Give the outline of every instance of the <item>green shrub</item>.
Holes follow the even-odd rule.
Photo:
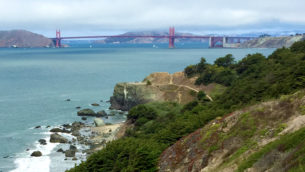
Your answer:
[[[214,64],[218,66],[227,67],[231,67],[234,63],[235,65],[235,62],[232,54],[228,54],[224,57],[221,57],[215,60]]]
[[[301,53],[305,53],[305,40],[301,41],[300,41],[293,44],[290,48],[292,52]]]
[[[149,80],[147,80],[146,83],[147,86],[152,85],[151,81]]]
[[[204,101],[206,99],[206,95],[203,91],[199,91],[197,94],[197,99],[200,101]]]
[[[127,116],[128,121],[129,120],[132,120],[134,123],[137,119],[141,118],[145,118],[149,120],[155,119],[157,115],[155,110],[154,109],[149,107],[146,105],[140,105],[133,107],[129,112]]]

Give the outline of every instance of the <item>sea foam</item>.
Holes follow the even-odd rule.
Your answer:
[[[50,170],[51,159],[49,155],[52,151],[58,144],[59,143],[50,143],[49,140],[50,137],[46,137],[48,138],[43,138],[47,141],[47,145],[40,145],[40,143],[36,142],[35,144],[35,148],[32,150],[30,150],[25,153],[21,153],[17,159],[14,162],[16,165],[18,167],[10,172],[49,172]],[[34,151],[38,151],[36,150],[41,151],[42,155],[41,157],[31,157],[30,154]]]

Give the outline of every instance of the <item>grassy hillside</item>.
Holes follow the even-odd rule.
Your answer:
[[[246,107],[229,114],[222,117],[218,117],[199,129],[187,136],[182,138],[163,152],[160,158],[160,171],[233,171],[243,171],[247,169],[254,172],[263,171],[272,171],[277,172],[282,171],[299,170],[304,169],[303,151],[302,147],[305,147],[305,128],[303,128],[305,123],[304,109],[305,105],[305,91],[303,90],[291,95],[280,96],[281,98]]]
[[[228,87],[216,95],[213,102],[205,100],[203,92],[198,93],[198,100],[183,106],[176,103],[153,103],[137,106],[130,110],[128,115],[128,119],[133,125],[127,132],[125,137],[107,144],[106,148],[90,156],[87,161],[68,171],[156,171],[160,155],[166,148],[172,145],[181,138],[208,124],[213,119],[217,119],[238,109],[263,101],[278,98],[284,94],[290,94],[305,87],[305,41],[294,44],[291,48],[283,48],[277,50],[267,58],[260,54],[255,54],[247,56],[239,62],[235,62],[231,54],[217,59],[214,64],[207,64],[204,58],[196,65],[189,66],[185,69],[185,73],[190,77],[195,75],[199,76],[196,83],[202,84],[216,83]],[[242,132],[234,134],[247,138],[256,132],[255,126],[257,121],[251,116],[245,114],[244,120],[238,128]],[[251,165],[252,162],[245,161],[238,169],[242,170]],[[212,152],[218,149],[217,144],[205,147]],[[251,129],[243,131],[243,123],[249,124]],[[304,161],[298,161],[297,165],[302,163]],[[298,138],[291,136],[292,139]],[[280,143],[289,143],[284,141]]]
[[[11,30],[9,31],[0,31],[0,47],[50,47],[54,46],[52,40],[41,35],[27,31],[23,30]]]

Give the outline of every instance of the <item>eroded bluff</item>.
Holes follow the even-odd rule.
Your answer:
[[[158,72],[156,73],[152,73],[141,82],[127,83],[125,82],[116,84],[113,95],[110,100],[112,110],[115,109],[127,111],[134,106],[154,101],[172,101],[184,104],[194,100],[196,93],[201,90],[205,90],[205,86],[198,86],[194,85],[196,78],[187,78],[183,72],[179,72],[172,74],[165,72]]]

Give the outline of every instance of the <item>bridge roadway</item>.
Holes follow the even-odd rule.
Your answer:
[[[56,47],[61,47],[61,40],[68,39],[86,39],[107,38],[165,38],[169,39],[169,48],[174,48],[174,45],[175,39],[209,39],[209,47],[212,48],[218,47],[222,47],[229,42],[232,43],[240,43],[241,41],[250,40],[254,38],[254,37],[240,37],[216,36],[206,36],[186,35],[175,35],[175,29],[174,27],[170,27],[169,31],[169,35],[111,35],[91,36],[81,36],[61,37],[61,35],[60,30],[56,30],[56,38],[51,38],[54,42],[56,45]]]
[[[64,37],[60,37],[61,40],[66,39],[77,39],[100,38],[166,38],[185,39],[193,39],[191,38],[198,39],[208,39],[212,37],[215,38],[223,38],[240,39],[251,39],[254,37],[240,37],[218,36],[180,36],[176,35],[172,37],[172,36],[165,35],[163,36],[143,35],[111,35],[105,36],[107,35],[104,35],[100,36],[80,36]],[[50,38],[53,39],[58,39],[56,38]]]

